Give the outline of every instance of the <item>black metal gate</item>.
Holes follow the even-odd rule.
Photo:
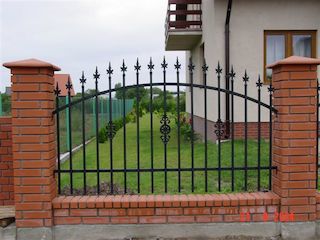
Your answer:
[[[124,62],[120,69],[122,73],[122,87],[112,88],[112,80],[113,70],[110,63],[106,71],[109,88],[104,91],[99,91],[99,82],[100,76],[97,67],[93,76],[95,83],[95,91],[90,94],[85,94],[85,87],[86,79],[83,72],[80,80],[82,88],[81,99],[72,101],[70,94],[72,86],[70,82],[65,86],[68,90],[69,103],[63,106],[59,105],[60,86],[56,85],[55,91],[56,99],[56,110],[52,113],[56,114],[57,136],[57,148],[58,156],[56,174],[57,174],[59,194],[67,184],[70,194],[79,194],[79,190],[74,190],[81,180],[81,194],[88,194],[88,188],[95,188],[95,194],[107,194],[101,190],[101,183],[106,181],[110,188],[108,194],[115,194],[119,192],[114,189],[121,185],[124,193],[153,193],[160,191],[154,175],[158,174],[162,180],[160,192],[196,192],[199,184],[203,185],[203,192],[267,190],[271,188],[271,171],[276,167],[272,167],[272,115],[277,112],[272,106],[272,99],[273,87],[269,86],[269,104],[263,103],[261,99],[262,82],[259,77],[256,83],[257,91],[257,99],[248,96],[248,88],[249,78],[246,71],[243,77],[243,94],[234,90],[234,84],[237,79],[233,67],[228,77],[230,82],[231,90],[227,90],[221,87],[222,68],[219,63],[215,71],[217,82],[212,86],[207,83],[209,68],[205,63],[201,68],[203,84],[194,83],[194,77],[195,67],[191,59],[188,66],[189,78],[189,83],[180,82],[181,63],[177,60],[174,66],[176,74],[176,82],[167,81],[168,62],[164,59],[161,65],[163,76],[162,82],[154,82],[154,65],[151,59],[148,65],[149,77],[148,82],[140,82],[141,66],[138,59],[134,67],[136,84],[132,85],[126,85],[126,77],[127,67]],[[109,102],[109,112],[112,112],[112,96],[119,91],[123,101],[123,115],[121,121],[122,140],[121,155],[123,159],[120,167],[114,167],[119,164],[113,158],[120,152],[115,152],[114,137],[118,135],[114,117],[109,113],[106,126],[99,126],[99,110],[96,106],[95,133],[95,146],[94,157],[89,160],[95,162],[95,167],[88,168],[88,146],[86,146],[86,127],[85,104],[89,99],[93,99],[98,107],[100,96],[107,95]],[[75,168],[72,149],[72,130],[68,137],[70,142],[69,159],[65,164],[60,162],[60,115],[63,110],[67,110],[70,116],[67,123],[72,129],[72,108],[78,105],[82,107],[81,121],[82,150],[81,167]],[[135,103],[133,115],[136,132],[135,136],[135,167],[129,166],[128,151],[128,137],[132,139],[133,135],[128,136],[127,129],[128,117],[125,107],[125,100],[129,91],[135,91]],[[196,139],[197,134],[194,129],[195,89],[200,89],[203,94],[203,104],[195,106],[204,110],[204,129],[202,142]],[[230,94],[230,138],[225,143],[225,125],[221,116],[221,97],[225,94]],[[253,110],[257,112],[257,137],[255,141],[250,140],[248,136],[248,102],[256,103],[257,108]],[[244,127],[242,140],[235,140],[235,116],[239,105],[235,106],[235,98],[240,98],[243,105],[243,121]],[[217,108],[217,118],[215,124],[216,144],[208,140],[208,110]],[[261,108],[269,110],[269,142],[261,139]],[[148,139],[141,140],[141,107],[144,103],[147,108],[149,121]],[[159,167],[159,163],[155,162],[155,149],[160,147],[154,135],[160,133],[163,150],[163,167]],[[100,128],[104,128],[109,142],[108,149],[102,148],[98,141]],[[214,107],[212,102],[208,103],[208,91],[214,92],[217,97]],[[141,153],[141,146],[148,146],[148,159],[143,159]],[[186,104],[190,110],[185,115],[183,102],[186,94],[189,100]],[[154,101],[161,95],[162,105],[156,112],[156,105]],[[109,159],[100,158],[102,151],[108,151]],[[186,141],[183,135],[186,127],[190,130]],[[141,92],[142,88],[149,93],[142,100]],[[185,158],[186,144],[188,145],[189,159]],[[121,175],[121,183],[115,183],[115,177]],[[147,184],[149,191],[141,190],[142,184]],[[160,94],[153,91],[160,86],[163,90]],[[155,121],[160,121],[160,128],[154,128]],[[170,139],[174,130],[177,139]],[[137,188],[132,190],[132,180]],[[171,112],[168,112],[169,96]],[[182,174],[186,174],[187,178],[182,178]],[[89,179],[94,174],[94,181]],[[203,150],[195,152],[195,148]],[[131,180],[131,188],[127,187]],[[204,154],[199,158],[199,152]],[[148,167],[143,165],[148,161]],[[187,93],[183,89],[190,89]],[[172,190],[172,183],[176,190]],[[186,116],[191,121],[186,121]]]

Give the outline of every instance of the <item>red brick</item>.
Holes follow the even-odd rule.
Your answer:
[[[139,219],[139,223],[145,224],[158,223],[158,224],[162,223],[166,223],[166,217],[164,216],[140,216]]]
[[[211,210],[210,212],[210,208],[198,207],[200,208],[184,208],[184,215],[206,215],[210,214]]]
[[[106,224],[110,222],[109,218],[105,217],[83,217],[82,220],[83,223],[86,224]]]
[[[125,216],[126,214],[126,209],[99,209],[99,216]]]
[[[111,223],[122,224],[134,224],[138,223],[138,217],[134,217],[136,216],[132,217],[111,217]]]
[[[183,209],[181,208],[156,208],[156,215],[182,215],[183,213]]]
[[[97,216],[97,209],[70,209],[70,216]]]
[[[54,217],[54,223],[57,225],[67,225],[80,224],[81,222],[81,218],[79,217]]]
[[[128,216],[149,216],[154,215],[154,209],[150,208],[140,208],[136,209],[130,209],[126,210],[129,212],[127,212]]]
[[[168,216],[168,223],[191,223],[195,222],[195,220],[194,216]]]

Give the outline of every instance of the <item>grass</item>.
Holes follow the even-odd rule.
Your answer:
[[[150,115],[147,114],[140,118],[140,168],[151,168],[150,147]],[[136,123],[130,123],[126,125],[127,136],[126,140],[127,152],[127,168],[137,168],[137,159],[136,148],[137,144],[136,135]],[[160,120],[158,116],[154,114],[154,168],[164,168],[164,146],[160,138]],[[170,140],[167,146],[167,156],[168,168],[178,168],[178,158],[177,129],[173,121],[171,121],[171,127]],[[114,169],[124,169],[123,153],[123,129],[120,129],[113,140],[113,165]],[[205,147],[203,141],[199,140],[194,144],[194,167],[204,167],[205,162],[204,151]],[[181,168],[191,168],[191,144],[187,141],[181,141]],[[86,161],[87,169],[97,169],[96,160],[96,143],[94,141],[86,146]],[[105,168],[110,169],[110,164],[109,141],[99,145],[100,155],[100,168]],[[225,142],[221,144],[221,167],[231,167],[231,142]],[[235,140],[235,167],[244,167],[244,141],[240,140]],[[218,167],[218,145],[212,142],[208,142],[208,167]],[[248,140],[248,166],[257,166],[257,140]],[[195,186],[194,193],[205,193],[205,171],[195,171],[194,176]],[[141,194],[151,194],[151,172],[141,172],[140,179]],[[160,194],[164,192],[164,180],[165,176],[163,172],[154,172],[154,193]],[[208,192],[218,192],[218,171],[208,171]],[[178,193],[178,172],[168,172],[168,193]],[[191,193],[191,172],[181,172],[181,193]],[[222,192],[231,192],[231,170],[221,172]],[[257,170],[248,170],[248,191],[253,191],[257,190]],[[244,191],[244,171],[238,169],[235,173],[235,191]],[[261,166],[268,166],[268,152],[269,146],[268,142],[261,140]],[[127,173],[127,187],[131,190],[137,193],[137,173]],[[83,154],[81,150],[73,155],[73,169],[83,169]],[[73,173],[73,180],[74,188],[83,188],[83,173]],[[268,170],[261,170],[261,189],[268,189]],[[124,173],[113,173],[114,183],[124,187]],[[96,173],[87,173],[87,185],[92,186],[97,186]],[[62,173],[61,178],[61,187],[69,186],[70,181],[70,177],[68,173]],[[100,173],[100,182],[110,182],[110,173]],[[69,169],[69,161],[67,161],[60,167],[63,169]]]

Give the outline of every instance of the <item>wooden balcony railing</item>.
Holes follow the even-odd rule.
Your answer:
[[[202,24],[202,13],[201,6],[202,0],[168,0],[168,7],[165,27],[166,29],[166,37],[169,31],[182,31],[201,30]]]

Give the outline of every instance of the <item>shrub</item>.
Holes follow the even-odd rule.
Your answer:
[[[185,141],[191,141],[192,134],[191,119],[187,114],[188,113],[181,113],[180,116],[180,133]],[[195,141],[199,139],[199,135],[194,131],[193,132],[193,140]],[[177,115],[175,121],[177,125],[178,123],[178,119]]]
[[[104,143],[107,139],[107,135],[106,128],[104,127],[99,130],[98,139],[99,143]]]

